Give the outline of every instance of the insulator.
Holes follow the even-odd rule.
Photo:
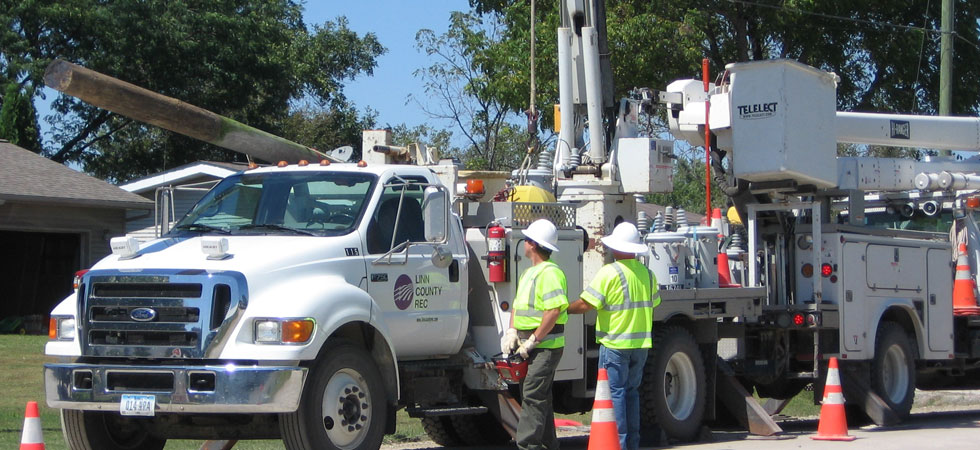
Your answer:
[[[645,211],[639,211],[637,217],[637,221],[636,226],[640,233],[646,233],[649,231],[650,223],[650,219],[648,215]]]
[[[672,206],[666,206],[664,214],[664,229],[667,231],[675,231],[675,217],[674,210]]]
[[[664,217],[662,213],[658,212],[654,219],[653,224],[653,232],[664,232],[665,230]]]
[[[686,212],[683,208],[679,208],[676,212],[675,224],[678,229],[687,226],[689,224]]]
[[[553,169],[554,151],[553,149],[548,149],[540,151],[538,162],[537,169],[545,170],[549,170],[549,171]]]
[[[737,233],[733,233],[731,241],[729,248],[732,250],[737,250],[742,251],[742,238],[740,234],[736,232]]]

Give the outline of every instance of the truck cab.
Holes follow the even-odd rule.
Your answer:
[[[201,427],[172,427],[173,423],[205,413],[243,437],[284,437],[320,448],[319,442],[379,444],[399,397],[397,360],[446,358],[460,351],[467,329],[467,254],[459,217],[451,213],[449,192],[429,168],[407,165],[301,164],[249,169],[224,179],[162,238],[141,244],[126,238],[113,239],[113,254],[96,264],[82,278],[76,293],[62,301],[51,314],[56,334],[45,350],[59,362],[44,366],[48,405],[62,409],[65,430],[80,429],[76,439],[101,448],[122,448],[137,435],[143,448],[153,448],[169,437],[203,437]],[[306,432],[307,424],[329,420],[337,426],[317,426],[318,432]]]

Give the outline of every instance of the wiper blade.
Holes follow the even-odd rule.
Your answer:
[[[307,230],[299,229],[276,224],[247,224],[239,227],[239,229],[266,229],[275,230],[286,231],[312,236],[316,236],[318,235]]]
[[[193,224],[184,224],[173,227],[173,230],[183,230],[205,232],[211,231],[223,234],[232,234],[229,230],[222,228],[209,225],[192,223]]]

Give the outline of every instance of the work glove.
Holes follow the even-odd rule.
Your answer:
[[[518,347],[517,351],[525,360],[529,359],[529,355],[532,350],[537,347],[538,343],[537,339],[533,333]]]
[[[519,345],[519,339],[517,330],[514,328],[509,328],[502,337],[500,342],[502,354],[506,357],[508,355]]]

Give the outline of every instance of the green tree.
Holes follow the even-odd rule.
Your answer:
[[[37,153],[41,151],[40,137],[36,111],[31,100],[31,96],[25,93],[19,83],[11,82],[7,85],[0,109],[0,137],[14,144]]]
[[[361,159],[362,130],[375,128],[377,114],[370,109],[362,116],[352,105],[346,104],[327,109],[320,108],[310,105],[294,108],[282,122],[282,137],[304,144],[322,151],[328,152],[338,147],[349,145],[354,148],[353,157],[355,161]]]
[[[422,79],[427,97],[435,100],[435,105],[415,100],[430,118],[449,120],[466,139],[468,145],[455,153],[468,168],[493,170],[512,168],[523,153],[527,135],[520,139],[521,132],[516,124],[521,118],[521,108],[513,103],[516,99],[503,99],[499,92],[511,84],[527,86],[518,75],[496,65],[492,49],[501,41],[501,30],[492,18],[485,20],[470,14],[455,12],[451,14],[449,30],[440,36],[428,29],[420,30],[416,36],[417,47],[437,60],[431,66],[416,71],[415,75]]]
[[[181,1],[159,0],[32,0],[0,3],[0,74],[6,77],[23,76],[38,86],[48,63],[56,56],[221,114],[275,134],[281,134],[289,124],[292,103],[307,101],[318,109],[347,111],[350,107],[341,90],[345,82],[360,74],[370,74],[384,49],[372,33],[360,36],[350,30],[344,17],[312,28],[303,23],[301,2],[290,0]],[[61,95],[53,104],[51,146],[44,153],[58,162],[80,161],[87,172],[119,182],[198,159],[241,160],[243,156],[167,132],[150,131],[148,127]],[[344,112],[337,117],[350,121],[354,117]],[[329,147],[336,144],[326,142],[314,144]]]

